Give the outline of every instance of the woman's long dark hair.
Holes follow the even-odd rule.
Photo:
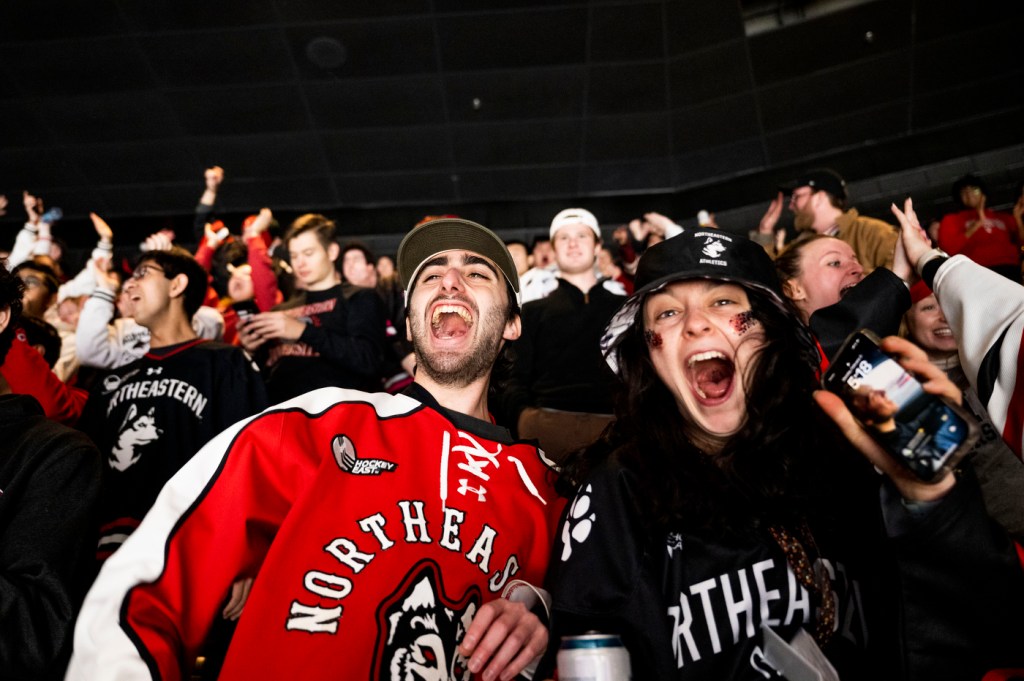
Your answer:
[[[834,454],[823,450],[823,442],[835,442],[835,429],[813,402],[812,393],[818,386],[816,376],[817,358],[806,332],[794,314],[785,312],[763,292],[747,289],[753,312],[764,331],[764,344],[751,368],[746,385],[747,417],[740,430],[726,440],[720,453],[710,455],[700,450],[689,435],[700,428],[678,409],[677,401],[658,377],[643,339],[642,306],[622,341],[619,354],[622,379],[616,409],[616,421],[593,446],[568,458],[562,469],[562,492],[578,484],[589,471],[610,455],[631,472],[642,495],[641,517],[651,531],[686,530],[746,533],[762,524],[785,523],[800,519],[809,511],[819,478],[816,461]]]

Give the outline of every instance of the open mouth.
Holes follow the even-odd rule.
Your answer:
[[[721,352],[714,350],[696,353],[689,358],[687,365],[689,380],[694,391],[703,402],[715,403],[724,399],[731,393],[735,371],[735,364]]]
[[[844,297],[847,293],[855,287],[859,282],[856,282],[843,287],[839,291],[840,298]]]
[[[463,305],[447,304],[442,304],[435,307],[431,319],[431,326],[434,337],[442,339],[458,338],[467,335],[473,323],[473,319],[469,311]]]
[[[949,327],[940,327],[933,330],[933,334],[937,337],[947,338],[951,338],[953,336],[952,331]]]

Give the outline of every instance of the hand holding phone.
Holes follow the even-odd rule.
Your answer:
[[[942,481],[947,474],[971,448],[977,438],[978,428],[971,415],[951,399],[929,391],[893,357],[879,347],[880,340],[868,330],[862,330],[850,335],[821,380],[825,389],[838,395],[861,426],[889,457],[922,482],[931,484]]]

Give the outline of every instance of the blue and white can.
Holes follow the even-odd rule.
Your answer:
[[[560,681],[631,681],[630,661],[628,652],[617,635],[590,633],[584,635],[563,637],[557,657],[558,677]]]

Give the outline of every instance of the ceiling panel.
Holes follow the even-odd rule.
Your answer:
[[[171,183],[190,177],[202,179],[202,169],[191,149],[180,144],[174,140],[125,144],[111,143],[70,148],[64,152],[67,159],[79,167],[82,173],[100,185],[123,185],[145,183]],[[152,159],[159,159],[160,163],[151,163]]]
[[[443,123],[445,119],[443,92],[440,80],[431,76],[367,81],[340,81],[306,84],[304,89],[311,117],[317,127],[329,130],[370,127],[408,126]]]
[[[22,44],[0,45],[0,61],[8,65],[21,95],[62,96],[124,91],[135,91],[156,86],[151,72],[132,38],[112,36],[93,39],[76,39],[54,43],[35,52],[30,60],[23,59],[25,48]]]
[[[666,151],[669,147],[669,138],[670,116],[666,113],[654,113],[596,117],[590,120],[586,129],[587,161],[601,161],[638,158],[664,157],[666,161]]]
[[[168,91],[165,95],[176,113],[182,129],[189,135],[233,135],[298,131],[308,128],[309,119],[299,86],[280,85],[276,86],[244,86],[228,88],[223,87]]]
[[[157,91],[146,90],[141,92],[95,95],[56,96],[39,99],[38,116],[44,126],[52,131],[57,142],[63,144],[120,142],[130,140],[165,139],[176,137],[182,133],[174,111],[168,104],[168,100]]]
[[[289,27],[287,33],[295,64],[302,76],[315,79],[342,79],[435,73],[438,68],[434,35],[434,22],[429,18],[367,20],[344,23]],[[318,53],[314,41],[334,40],[342,48],[337,56],[342,60],[338,65],[318,63],[315,59]]]
[[[677,152],[687,152],[714,147],[741,139],[759,136],[761,129],[757,102],[753,94],[744,94],[734,97],[721,99],[703,105],[677,110],[672,115],[672,149]]]
[[[910,45],[912,27],[911,0],[877,0],[825,16],[794,24],[781,30],[754,36],[749,42],[755,82],[761,86],[833,69],[862,60],[876,59],[891,52],[904,49]],[[887,74],[880,72],[876,75],[881,82]]]
[[[589,73],[587,112],[591,115],[614,114],[664,110],[666,106],[666,68],[663,62],[636,64],[600,65],[592,67]]]
[[[97,0],[93,2],[71,2],[64,0],[39,0],[34,2],[19,3],[15,12],[12,6],[7,6],[0,24],[0,41],[25,43],[48,40],[121,34],[125,29],[115,0]]]
[[[674,58],[669,64],[670,101],[673,107],[686,106],[721,97],[731,96],[739,92],[748,92],[753,86],[748,52],[745,41],[736,40],[715,46]]]
[[[566,203],[599,206],[608,216],[638,212],[645,203],[692,216],[703,206],[743,220],[758,212],[774,184],[812,165],[830,165],[867,187],[879,176],[902,188],[920,181],[948,185],[948,174],[965,166],[991,179],[1000,195],[1010,194],[1015,157],[1024,145],[1024,98],[1015,95],[1024,76],[1018,45],[1024,4],[979,0],[816,0],[812,3],[699,0],[398,0],[386,3],[324,3],[317,0],[152,0],[148,2],[43,0],[9,10],[0,21],[0,117],[7,133],[0,142],[0,192],[15,197],[26,187],[64,203],[66,236],[91,233],[86,213],[98,205],[129,230],[181,222],[187,235],[203,167],[215,163],[226,168],[223,205],[242,216],[266,204],[285,216],[312,210],[345,217],[348,227],[398,232],[427,212],[481,215],[520,229],[540,229]],[[0,220],[0,235],[22,218],[18,205]],[[767,10],[776,21],[747,22],[757,7]],[[919,192],[934,199],[946,191],[929,184]]]
[[[597,62],[663,59],[665,51],[664,40],[665,30],[662,2],[643,3],[631,3],[616,5],[597,5],[592,8],[590,19],[590,60]]]
[[[325,133],[322,143],[332,171],[342,173],[423,170],[451,165],[451,147],[444,126],[426,126],[411,128],[365,130]]]
[[[191,87],[275,82],[292,78],[294,70],[288,58],[288,48],[279,30],[259,28],[228,31],[207,31],[139,36],[138,41],[152,70],[164,87],[181,88]]]
[[[793,80],[763,89],[759,97],[759,106],[765,131],[770,132],[800,126],[808,121],[830,118],[851,110],[883,102],[905,102],[909,96],[911,84],[910,62],[906,55],[888,54],[875,59],[855,63],[797,80]],[[908,121],[904,123],[893,132],[899,133]],[[886,74],[880,79],[877,74]]]
[[[271,24],[278,20],[275,0],[220,0],[214,3],[203,0],[148,0],[144,2],[134,2],[130,0],[116,0],[126,23],[135,31],[154,33]]]
[[[583,66],[539,68],[508,71],[493,71],[445,74],[445,86],[448,117],[453,122],[479,122],[537,118],[574,117],[582,115],[587,72]]]
[[[230,168],[229,178],[257,178],[269,176],[287,177],[317,175],[329,172],[328,158],[322,136],[312,132],[289,133],[204,137],[191,140],[203,169],[217,164],[223,168]],[[230,193],[231,181],[224,190]]]
[[[578,120],[526,122],[464,126],[453,129],[453,140],[456,164],[469,167],[525,165],[574,162],[579,160],[582,141],[582,127]]]
[[[442,67],[446,72],[466,70],[521,68],[579,63],[586,58],[587,32],[579,28],[587,26],[587,13],[585,8],[543,10],[528,10],[512,13],[441,16],[436,21],[442,59]]]
[[[710,0],[695,2],[684,0],[671,0],[664,3],[666,18],[666,39],[669,57],[679,55],[743,38],[744,30],[741,13],[741,4],[737,2],[717,2]]]

